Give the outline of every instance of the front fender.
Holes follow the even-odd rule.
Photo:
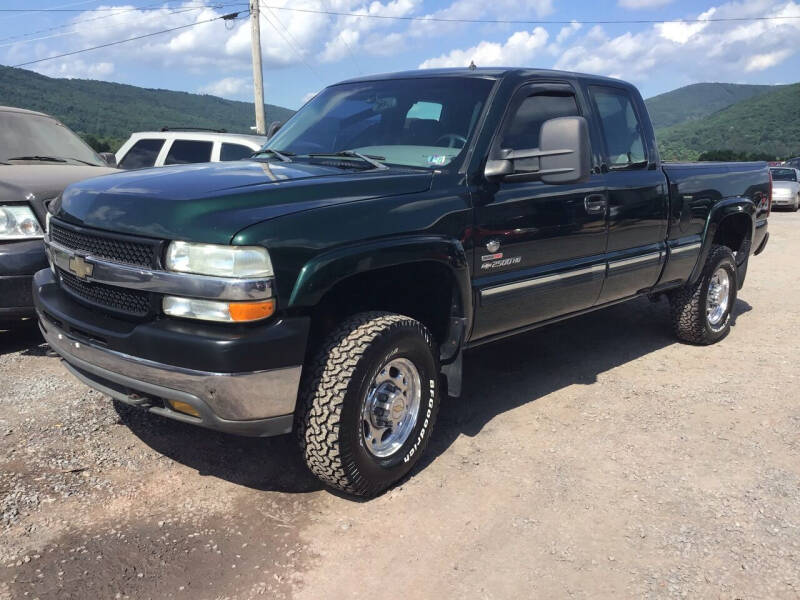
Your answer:
[[[703,233],[701,250],[696,263],[688,281],[691,284],[697,281],[701,274],[707,258],[710,253],[717,231],[724,220],[735,215],[745,214],[749,217],[750,225],[750,239],[753,239],[755,223],[756,206],[752,200],[746,197],[730,197],[722,200],[713,206],[707,218]]]
[[[352,276],[384,268],[432,261],[446,266],[451,270],[457,285],[462,315],[471,326],[472,301],[469,265],[465,251],[460,241],[442,236],[425,235],[421,236],[409,236],[364,242],[334,249],[315,257],[303,266],[293,288],[289,302],[289,308],[304,308],[316,306],[324,295],[338,283]]]

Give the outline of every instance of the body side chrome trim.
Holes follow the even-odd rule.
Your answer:
[[[581,268],[557,274],[542,276],[492,287],[481,290],[481,297],[486,298],[511,292],[536,287],[587,275],[593,275],[606,271],[606,263],[584,268]]]
[[[662,252],[653,252],[629,258],[611,261],[609,261],[609,269],[612,270],[619,268],[638,264],[646,262],[660,262],[663,254]]]
[[[671,245],[669,248],[672,255],[685,253],[687,252],[700,250],[701,246],[701,242],[696,242],[676,247]]]
[[[94,257],[89,253],[77,252],[51,241],[50,236],[45,235],[45,247],[51,262],[65,271],[71,274],[70,262],[77,257],[82,258],[92,268],[82,280],[143,291],[179,296],[185,296],[216,300],[258,300],[272,297],[272,279],[252,279],[228,278],[155,270],[118,263]]]

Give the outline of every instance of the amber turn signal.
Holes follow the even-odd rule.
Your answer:
[[[275,312],[275,300],[267,300],[256,302],[244,302],[230,303],[228,306],[231,320],[235,322],[242,322],[259,320],[267,318]]]
[[[200,417],[200,413],[190,404],[186,402],[174,400],[169,400],[168,402],[171,408],[176,411],[196,417]]]

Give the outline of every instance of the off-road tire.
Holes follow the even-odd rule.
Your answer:
[[[419,459],[429,440],[438,411],[440,394],[436,348],[432,337],[423,324],[409,317],[385,312],[369,312],[355,315],[342,323],[326,338],[312,363],[305,370],[296,415],[296,431],[302,452],[309,469],[324,483],[350,494],[369,497],[377,495],[406,475]],[[419,372],[421,384],[421,401],[416,425],[401,448],[388,457],[378,458],[365,449],[362,433],[361,407],[371,382],[380,367],[390,360],[398,357],[410,360]]]
[[[697,281],[690,285],[685,286],[668,294],[673,328],[678,338],[689,343],[700,345],[714,344],[729,334],[731,323],[731,312],[735,304],[738,290],[738,275],[736,261],[732,251],[727,246],[713,245],[707,258],[701,274]],[[706,315],[706,303],[710,279],[720,266],[726,268],[731,279],[728,307],[721,326],[716,328],[711,326]]]

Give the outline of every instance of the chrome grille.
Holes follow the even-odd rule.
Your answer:
[[[85,281],[59,268],[58,272],[63,289],[83,300],[98,307],[138,317],[147,316],[151,311],[152,304],[150,293]]]
[[[64,226],[51,219],[50,228],[50,237],[52,241],[64,247],[116,262],[150,268],[157,268],[161,245],[159,241],[142,240],[95,231]]]

